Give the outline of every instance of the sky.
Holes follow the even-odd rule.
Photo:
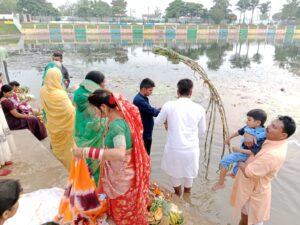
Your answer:
[[[135,16],[139,17],[143,14],[148,14],[148,9],[150,14],[153,13],[155,8],[157,7],[161,9],[164,13],[164,11],[172,0],[126,0],[127,2],[127,13],[128,15],[131,9],[131,12],[135,11]],[[288,1],[286,0],[271,0],[272,4],[271,14],[273,14],[279,12],[282,7],[282,5],[286,3]],[[200,3],[205,6],[203,7],[209,8],[213,5],[213,1],[211,0],[184,0],[182,1],[189,2],[193,2]],[[71,3],[78,1],[76,0],[47,0],[52,3],[56,7],[63,5],[66,1],[67,1]],[[233,11],[236,7],[234,6],[238,0],[229,0],[232,5],[232,9]],[[102,0],[108,3],[111,3],[111,0]],[[268,1],[266,0],[260,0],[260,3]],[[249,14],[250,17],[250,11],[248,14]],[[236,11],[235,13],[238,15]]]

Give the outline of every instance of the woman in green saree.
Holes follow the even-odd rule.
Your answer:
[[[97,71],[90,71],[86,76],[84,81],[80,84],[78,89],[74,93],[74,101],[76,108],[75,133],[75,141],[78,147],[98,147],[103,145],[103,137],[105,129],[106,119],[101,118],[97,117],[92,106],[88,102],[88,96],[96,90],[99,89],[104,88],[105,84],[105,76],[101,72]],[[98,184],[99,176],[100,172],[99,161],[90,159],[86,159],[87,163],[93,175],[96,184]]]

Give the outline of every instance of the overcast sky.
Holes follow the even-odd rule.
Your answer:
[[[158,7],[164,12],[169,3],[173,1],[174,0],[126,0],[127,2],[127,12],[129,15],[130,9],[136,11],[136,16],[140,16],[143,14],[148,14],[148,8],[151,15],[156,7]],[[273,14],[281,10],[283,4],[287,2],[287,0],[271,0],[272,4],[271,14]],[[210,8],[212,5],[212,0],[185,0],[183,1],[190,2],[194,2],[203,4],[206,8]],[[55,7],[59,6],[65,3],[67,1],[65,0],[49,0],[47,1],[52,2]],[[238,0],[229,0],[232,5],[231,9],[232,7],[233,11],[236,8],[235,5]],[[75,2],[78,0],[66,0],[69,2]],[[103,0],[106,2],[111,4],[111,0]],[[260,2],[265,2],[268,0],[260,0]],[[249,15],[250,17],[250,12]]]

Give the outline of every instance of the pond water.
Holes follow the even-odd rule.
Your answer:
[[[235,40],[228,42],[220,40],[207,40],[200,42],[188,43],[175,41],[156,43],[157,46],[171,47],[178,52],[198,62],[205,70],[217,88],[220,94],[225,107],[230,133],[244,125],[247,111],[254,108],[263,108],[268,114],[268,123],[278,115],[288,114],[296,120],[298,127],[296,134],[289,141],[289,149],[287,159],[277,178],[273,183],[272,208],[271,219],[264,224],[281,225],[296,225],[300,217],[300,182],[298,178],[300,171],[300,100],[300,42],[293,40],[286,41],[264,40],[251,42]],[[18,80],[22,85],[30,87],[31,91],[38,99],[42,73],[46,64],[50,59],[53,51],[64,51],[64,64],[68,69],[71,76],[71,85],[77,85],[84,77],[87,72],[93,69],[98,69],[106,75],[108,88],[124,94],[127,98],[132,99],[138,90],[139,83],[143,78],[148,77],[154,80],[156,84],[153,96],[150,98],[153,105],[160,107],[165,102],[176,98],[176,82],[182,78],[192,78],[195,84],[193,99],[207,107],[209,93],[199,76],[184,64],[171,62],[162,56],[154,55],[151,51],[154,46],[152,42],[143,42],[139,44],[130,44],[115,40],[108,43],[52,43],[40,44],[36,42],[33,44],[21,41],[17,46],[6,45],[9,51],[8,66],[10,80]],[[219,119],[214,136],[208,179],[205,179],[205,168],[203,163],[198,177],[195,181],[190,202],[186,205],[192,213],[192,221],[196,221],[197,215],[202,215],[219,224],[237,224],[236,220],[231,217],[231,209],[228,202],[232,181],[228,179],[226,188],[216,193],[209,190],[219,174],[216,173],[222,149],[222,134],[221,125]],[[152,178],[171,190],[169,179],[161,169],[160,165],[166,134],[162,128],[155,128],[151,158],[152,162]],[[201,162],[205,160],[202,140],[201,147]],[[232,141],[234,145],[239,145],[239,137]]]

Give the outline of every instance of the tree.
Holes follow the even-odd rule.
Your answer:
[[[20,13],[26,13],[30,14],[34,16],[42,16],[40,15],[47,16],[57,16],[59,15],[59,11],[55,8],[53,7],[52,3],[50,3],[45,0],[18,0],[17,3],[17,11]]]
[[[204,8],[202,11],[201,18],[205,21],[203,22],[208,23],[210,18],[210,15],[208,9]]]
[[[155,8],[154,13],[155,17],[160,18],[162,16],[162,12],[160,8],[156,7]]]
[[[81,0],[76,4],[75,9],[74,15],[78,16],[79,17],[88,17],[93,16],[92,3],[88,0]]]
[[[220,24],[222,20],[226,19],[227,18],[230,11],[228,7],[230,6],[229,1],[227,0],[214,0],[214,4],[211,8],[209,12],[210,16],[210,17],[216,24]]]
[[[16,0],[0,0],[0,14],[9,14],[13,12],[16,12],[16,2],[17,4]]]
[[[184,12],[185,8],[184,10],[185,3],[181,0],[174,0],[174,1],[170,3],[168,7],[166,9],[166,18],[174,18],[178,19],[179,17],[184,15]]]
[[[282,17],[282,13],[280,12],[273,14],[272,19],[275,21],[279,22],[280,21]]]
[[[200,17],[203,11],[203,5],[198,3],[189,2],[185,2],[187,3],[184,3],[184,16],[189,16],[191,19],[191,21],[193,17]]]
[[[251,23],[250,21],[251,25],[253,22],[253,18],[255,9],[259,6],[259,4],[260,0],[250,0],[249,5],[249,9],[250,9],[252,14],[251,15]]]
[[[120,14],[125,15],[126,13],[127,2],[124,0],[112,0],[111,4],[112,6],[112,15],[115,16],[116,14]]]
[[[66,1],[62,6],[58,7],[58,9],[61,14],[61,15],[66,16],[73,16],[77,6],[77,4],[73,4],[68,1]]]
[[[270,11],[271,7],[271,3],[272,2],[268,1],[264,3],[262,3],[260,4],[258,8],[259,8],[260,12],[260,20],[265,20],[269,18],[268,14]]]
[[[288,0],[287,3],[288,4],[284,4],[281,12],[281,17],[282,15],[281,19],[287,19],[292,17],[296,17],[300,9],[299,8],[300,3],[299,0]]]
[[[249,8],[250,4],[249,0],[240,0],[236,3],[237,9],[239,12],[240,10],[240,14],[239,23],[241,23],[241,18],[242,14],[244,14],[243,19],[243,23],[245,23],[245,16],[246,12]]]
[[[92,5],[92,15],[98,17],[102,18],[103,17],[107,17],[111,15],[112,11],[111,6],[107,3],[103,1],[99,0],[98,1],[94,0],[96,1],[92,2],[91,7]]]

